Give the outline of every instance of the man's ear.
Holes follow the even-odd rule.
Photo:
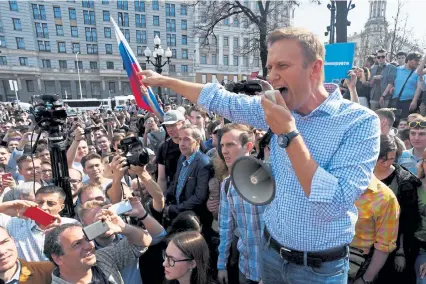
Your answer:
[[[254,143],[252,142],[247,142],[245,146],[244,146],[246,149],[247,153],[251,153],[253,149],[254,145]]]
[[[312,64],[312,68],[311,77],[318,79],[321,79],[323,75],[324,65],[324,64],[323,60],[318,58]]]
[[[62,265],[63,264],[62,259],[62,258],[63,257],[59,256],[52,254],[51,257],[55,265],[56,264],[58,266]]]

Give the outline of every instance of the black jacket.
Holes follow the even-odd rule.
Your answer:
[[[413,249],[414,239],[414,234],[417,230],[420,223],[420,216],[418,206],[418,196],[417,189],[423,184],[418,178],[405,168],[397,164],[392,164],[395,168],[396,174],[394,178],[389,186],[396,194],[401,210],[399,223],[398,238],[397,244],[399,244],[399,239],[402,233],[404,235],[403,240],[403,244],[404,252],[407,253]]]
[[[211,213],[207,210],[206,203],[209,193],[208,183],[213,174],[213,168],[208,156],[199,151],[189,167],[188,175],[185,181],[180,197],[180,203],[177,205],[176,196],[176,190],[180,172],[181,172],[182,164],[185,160],[184,156],[179,157],[176,173],[172,183],[167,190],[166,197],[166,203],[169,204],[169,217],[172,221],[180,212],[191,210],[195,212],[200,218],[201,223],[208,225],[212,218]]]

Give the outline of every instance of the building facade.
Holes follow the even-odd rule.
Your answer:
[[[144,51],[147,47],[154,50],[154,35],[161,37],[163,50],[170,46],[173,54],[170,65],[163,66],[164,74],[195,82],[194,61],[189,55],[195,48],[195,44],[191,37],[191,28],[193,24],[192,10],[182,2],[153,1],[52,1],[0,1],[0,101],[15,100],[15,92],[10,89],[9,80],[16,80],[19,88],[18,96],[21,101],[28,102],[32,95],[45,94],[60,94],[64,99],[93,98],[105,98],[116,95],[131,95],[131,89],[122,62],[110,17],[117,22],[143,68],[154,69],[153,65],[145,63]],[[168,90],[164,90],[168,96],[175,96]]]

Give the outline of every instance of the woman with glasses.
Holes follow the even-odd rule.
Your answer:
[[[164,262],[163,263],[165,273],[166,283],[193,284],[204,284],[217,283],[209,277],[209,250],[206,242],[199,232],[193,231],[184,232],[173,235],[166,249],[163,253]]]

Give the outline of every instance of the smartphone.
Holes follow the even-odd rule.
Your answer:
[[[7,182],[5,181],[11,178],[12,176],[12,174],[10,173],[4,173],[6,174],[2,174],[1,179],[2,179],[2,183],[3,183]]]
[[[126,200],[118,203],[114,204],[110,207],[109,206],[109,210],[113,211],[116,215],[120,215],[130,211],[132,210],[132,207],[130,201]]]
[[[83,231],[86,237],[89,241],[91,241],[107,232],[109,229],[108,225],[104,222],[100,220],[94,223],[83,228]]]
[[[24,216],[29,218],[29,219],[33,220],[39,224],[40,224],[46,227],[54,222],[56,218],[53,216],[45,212],[39,208],[37,207],[29,207],[23,214]]]

